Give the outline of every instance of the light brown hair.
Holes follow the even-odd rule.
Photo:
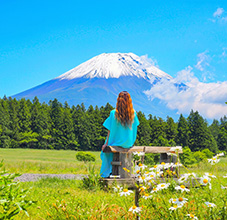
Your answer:
[[[126,127],[127,126],[131,127],[132,124],[134,119],[134,111],[132,103],[132,100],[130,94],[126,91],[122,91],[124,92],[120,92],[117,99],[116,110],[115,115],[117,119],[122,125]]]

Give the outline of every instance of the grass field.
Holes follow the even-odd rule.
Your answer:
[[[77,161],[75,156],[77,152],[68,150],[47,150],[25,149],[0,149],[0,160],[3,159],[6,168],[9,172],[14,173],[32,173],[55,174],[86,174],[87,172],[86,166],[83,162]],[[96,156],[96,161],[95,165],[97,170],[100,169],[101,163],[100,152],[91,152]]]
[[[32,207],[28,208],[29,218],[22,212],[13,219],[19,220],[28,219],[34,220],[53,219],[59,220],[68,219],[135,219],[136,215],[128,211],[134,204],[134,193],[126,197],[120,197],[118,193],[114,193],[111,189],[105,190],[96,187],[92,190],[82,187],[82,181],[76,180],[62,180],[55,178],[42,179],[36,182],[30,182],[20,183],[22,189],[29,189],[28,196],[29,199],[37,201]],[[221,185],[227,186],[227,178],[223,178],[223,175],[227,175],[227,158],[221,158],[221,160],[217,165],[213,166],[207,163],[201,163],[197,166],[188,170],[184,168],[180,169],[182,173],[189,172],[194,172],[202,175],[206,172],[213,173],[217,178],[212,178],[212,189],[205,187],[191,188],[190,194],[185,192],[181,193],[173,189],[174,185],[163,191],[152,194],[152,198],[148,199],[140,198],[140,205],[142,208],[141,219],[167,219],[171,220],[176,219],[193,219],[186,216],[187,213],[193,214],[200,219],[227,219],[227,189],[221,189]],[[31,150],[29,149],[0,149],[0,158],[4,160],[5,168],[11,172],[30,173],[87,173],[86,164],[76,161],[75,157],[76,151]],[[182,198],[188,198],[188,203],[182,208],[172,211],[168,210],[171,206],[168,199],[175,198]],[[100,152],[93,152],[96,157],[96,163],[95,168],[97,174],[100,168],[101,162],[99,156]],[[216,208],[208,208],[205,204],[206,201],[212,202],[216,204]]]

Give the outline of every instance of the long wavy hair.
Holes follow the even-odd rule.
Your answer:
[[[130,94],[126,91],[122,91],[124,92],[120,92],[117,99],[116,109],[115,116],[120,123],[124,126],[127,127],[125,126],[131,127],[132,124],[134,120],[134,111],[132,103],[132,100]]]

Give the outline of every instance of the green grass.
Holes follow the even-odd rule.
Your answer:
[[[47,150],[25,149],[0,149],[0,159],[4,161],[5,166],[8,171],[12,173],[27,173],[60,174],[86,174],[87,172],[86,166],[83,162],[77,161],[75,156],[77,152],[68,150]],[[100,152],[92,152],[96,158],[96,169],[99,170],[101,165]]]
[[[34,206],[29,208],[30,220],[47,219],[54,219],[58,220],[71,219],[106,219],[135,219],[135,215],[127,211],[134,205],[134,193],[126,197],[120,197],[119,194],[110,190],[106,191],[98,189],[92,190],[88,190],[81,188],[81,181],[69,180],[62,180],[55,178],[49,178],[34,182],[21,183],[22,188],[27,188],[32,187],[28,195],[30,199],[38,201]],[[226,219],[219,217],[224,215],[221,211],[221,207],[226,206],[227,191],[220,188],[220,184],[227,185],[227,179],[220,178],[212,180],[212,188],[210,191],[208,187],[190,188],[190,193],[183,193],[169,189],[154,194],[150,200],[140,199],[140,206],[144,208],[141,214],[141,219],[166,219],[170,220],[175,219],[189,219],[185,217],[187,213],[191,213],[195,215],[200,219]],[[182,208],[173,212],[168,211],[172,204],[168,202],[170,198],[178,198],[183,197],[188,198],[188,203]],[[217,207],[213,209],[212,214],[210,208],[206,207],[205,202],[207,201],[215,203]],[[15,219],[19,220],[28,219],[22,212]],[[227,211],[225,210],[225,214],[227,218]]]
[[[214,173],[218,176],[222,176],[227,174],[227,157],[222,158],[221,156],[220,161],[217,165],[218,166],[213,166],[208,163],[206,159],[205,162],[201,162],[198,164],[193,165],[191,168],[180,168],[181,175],[182,173],[193,172],[194,172],[201,175],[205,173],[206,172]]]
[[[120,197],[118,193],[115,193],[111,190],[102,190],[98,188],[94,188],[94,190],[88,190],[82,187],[82,181],[76,180],[62,180],[55,178],[48,178],[33,182],[20,183],[21,187],[25,189],[30,188],[28,195],[29,199],[37,201],[38,202],[28,209],[29,218],[22,212],[14,219],[18,220],[29,219],[33,220],[52,219],[58,220],[71,219],[135,219],[135,215],[127,211],[134,205],[134,193],[127,197]],[[227,181],[222,176],[227,174],[227,158],[221,158],[220,162],[214,166],[207,163],[201,163],[190,169],[181,168],[181,172],[193,172],[202,175],[206,172],[212,173],[218,177],[212,180],[212,187],[211,191],[208,187],[203,187],[191,188],[190,193],[182,193],[177,191],[170,187],[166,190],[153,194],[151,199],[147,200],[143,199],[140,200],[140,206],[144,208],[141,214],[141,219],[188,219],[185,214],[190,213],[195,215],[200,219],[227,219],[227,189],[221,189],[221,185],[227,186]],[[75,160],[75,151],[34,150],[28,149],[0,149],[0,158],[4,160],[5,168],[11,172],[30,173],[87,173],[85,164]],[[184,207],[172,212],[168,210],[172,205],[168,202],[170,198],[178,198],[183,197],[188,198],[188,203]],[[100,152],[93,152],[96,157],[96,173],[99,172],[101,162],[99,156]],[[207,201],[215,203],[217,207],[213,209],[206,207],[205,202]]]
[[[29,199],[36,200],[38,204],[36,204],[28,210],[30,217],[29,219],[55,219],[62,220],[67,218],[67,215],[72,216],[67,219],[100,219],[102,215],[104,219],[115,219],[111,217],[119,216],[128,215],[127,210],[131,204],[126,205],[125,202],[127,200],[122,200],[117,194],[97,189],[93,191],[89,191],[80,187],[80,181],[70,180],[62,180],[55,178],[47,178],[36,182],[21,183],[22,188],[27,188],[31,187],[29,195],[28,194]],[[24,219],[28,219],[25,214],[21,213],[14,219],[20,220]],[[133,196],[130,197],[133,199]]]

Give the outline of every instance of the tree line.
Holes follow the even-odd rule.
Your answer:
[[[56,99],[49,101],[49,104],[41,103],[36,96],[32,101],[23,98],[19,100],[3,97],[0,101],[0,148],[25,148],[48,149],[57,149],[86,150],[99,151],[105,140],[108,131],[102,125],[105,120],[109,115],[110,111],[115,108],[108,103],[104,106],[98,107],[89,106],[87,110],[84,104],[70,107],[66,101],[63,105]],[[134,145],[141,146],[188,146],[193,151],[208,149],[213,152],[222,151],[227,151],[227,117],[225,116],[219,120],[214,120],[212,124],[208,125],[207,121],[196,111],[191,111],[187,119],[181,114],[178,121],[174,122],[173,118],[169,117],[166,120],[149,114],[147,118],[140,110],[137,114],[140,122],[138,129],[137,139]]]

